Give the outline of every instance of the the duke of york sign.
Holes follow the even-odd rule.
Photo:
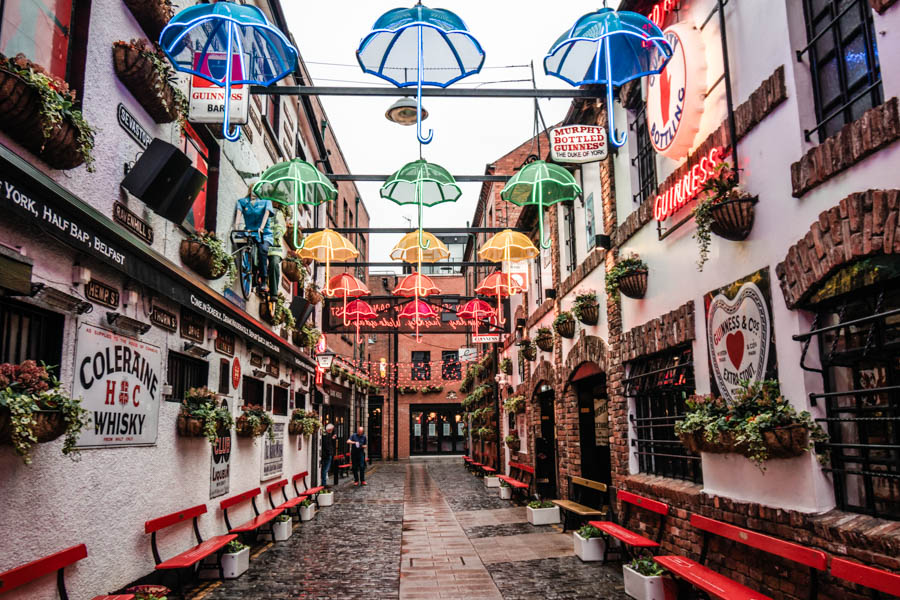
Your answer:
[[[728,401],[734,401],[734,392],[743,381],[757,382],[766,376],[771,340],[771,321],[765,297],[759,287],[754,282],[745,282],[739,289],[733,300],[721,293],[712,298],[707,311],[707,339],[713,377],[721,396]]]

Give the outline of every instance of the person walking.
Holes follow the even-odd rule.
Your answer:
[[[351,454],[352,468],[355,481],[353,486],[367,485],[365,480],[366,462],[365,452],[367,447],[367,437],[364,433],[364,429],[361,425],[355,434],[352,435],[348,441],[351,447]]]
[[[329,423],[325,428],[322,439],[321,485],[328,486],[328,474],[331,469],[336,451],[336,444],[337,436],[334,432],[334,425]],[[335,485],[337,485],[337,476],[335,473]]]

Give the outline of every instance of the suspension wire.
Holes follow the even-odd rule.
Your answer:
[[[313,65],[318,65],[344,67],[349,67],[359,69],[360,65],[357,63],[342,63],[323,61],[315,61],[303,60],[304,64]],[[481,70],[492,69],[526,68],[530,66],[527,64],[522,64],[518,65],[501,65],[483,66]],[[430,70],[458,70],[458,67],[431,67]],[[401,67],[394,67],[395,69],[399,69]]]

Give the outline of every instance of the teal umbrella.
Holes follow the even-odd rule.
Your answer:
[[[419,159],[405,165],[389,177],[380,190],[381,197],[392,201],[399,205],[414,204],[418,205],[418,219],[419,247],[426,250],[430,245],[430,241],[423,240],[422,229],[422,210],[424,206],[433,206],[447,202],[455,202],[461,195],[461,190],[450,173],[444,167]]]
[[[507,183],[501,193],[501,198],[520,206],[534,205],[538,206],[538,214],[540,238],[540,243],[543,248],[550,248],[550,240],[545,240],[544,233],[543,212],[544,208],[562,201],[571,201],[583,192],[570,172],[562,167],[541,160],[537,160],[520,169]]]

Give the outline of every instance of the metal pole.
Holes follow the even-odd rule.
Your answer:
[[[497,459],[496,468],[498,473],[506,473],[502,466],[502,454],[500,438],[501,424],[501,420],[500,386],[495,377],[494,381],[495,403],[495,413],[497,416],[497,442],[496,455]],[[497,344],[492,344],[492,360],[496,373],[499,373],[499,357]]]
[[[385,181],[392,175],[370,174],[342,174],[326,173],[325,176],[330,180],[335,182],[346,181],[357,181],[374,182]],[[505,183],[512,177],[506,175],[452,175],[456,182],[461,183],[471,183],[488,182]]]
[[[428,231],[436,235],[466,234],[475,233],[486,233],[490,234],[502,232],[508,229],[514,231],[528,234],[530,232],[523,228],[493,227],[477,228],[455,227],[443,227],[433,228],[429,227]],[[356,227],[334,227],[329,229],[332,231],[343,234],[405,234],[415,230],[411,227],[362,228]],[[305,229],[303,233],[313,233],[326,229],[318,226]]]
[[[732,157],[734,165],[735,177],[740,180],[739,169],[736,127],[735,121],[732,90],[730,72],[725,15],[724,10],[726,0],[718,0],[718,7],[724,72],[725,84],[726,98],[729,121],[729,131],[732,150]]]
[[[399,360],[398,344],[399,336],[395,329],[393,336],[394,347],[393,352],[394,367],[398,369],[395,376],[393,391],[394,402],[393,405],[393,418],[394,440],[393,449],[394,461],[398,461],[398,435],[399,437],[398,426],[399,422],[398,413],[399,394],[398,390],[399,372],[398,364]]]
[[[602,92],[598,89],[587,88],[553,89],[468,88],[422,88],[422,96],[445,97],[508,98],[524,98],[528,99],[539,98],[598,98]],[[416,95],[416,90],[408,88],[384,87],[317,86],[282,86],[274,85],[269,87],[263,86],[251,86],[251,94],[266,95],[327,96],[411,97]]]

